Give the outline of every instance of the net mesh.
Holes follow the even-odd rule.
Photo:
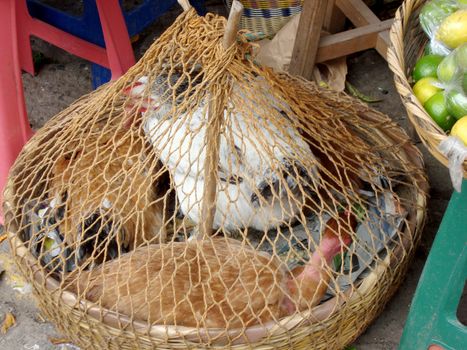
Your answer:
[[[251,47],[240,33],[237,44],[225,50],[221,43],[226,20],[212,14],[201,18],[193,10],[183,13],[165,33],[154,43],[137,65],[120,79],[80,99],[47,123],[28,143],[12,168],[5,196],[5,223],[20,268],[32,283],[42,309],[71,339],[85,348],[151,348],[155,343],[162,348],[233,346],[275,344],[279,348],[289,348],[289,344],[327,348],[342,347],[356,335],[380,309],[400,281],[423,219],[426,182],[417,150],[388,118],[344,95],[316,88],[313,84],[257,66],[249,54]],[[357,313],[364,314],[367,320],[355,322]]]

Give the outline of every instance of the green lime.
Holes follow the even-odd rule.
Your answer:
[[[467,73],[464,73],[463,77],[463,81],[462,85],[464,93],[465,94],[467,94]]]
[[[431,97],[438,92],[442,90],[439,86],[439,81],[432,77],[426,77],[421,79],[413,86],[413,90],[415,95],[418,99],[422,105]]]
[[[445,101],[444,92],[440,91],[433,95],[424,105],[427,112],[438,125],[445,131],[450,130],[457,120],[449,114],[447,110]]]
[[[454,117],[454,118],[459,119],[466,115],[467,115],[467,96],[459,89],[453,89],[446,93],[446,106],[448,113]]]
[[[419,59],[416,64],[413,71],[413,78],[415,82],[416,82],[425,77],[430,77],[437,78],[437,70],[439,65],[444,57],[440,55],[426,55]]]
[[[439,80],[444,83],[447,83],[453,79],[458,69],[455,56],[453,54],[449,54],[451,55],[446,56],[439,65],[437,71],[437,75]]]
[[[467,42],[456,49],[456,58],[458,66],[465,71],[467,70]]]

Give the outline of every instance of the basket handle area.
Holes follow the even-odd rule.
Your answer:
[[[229,15],[225,31],[223,38],[223,45],[224,49],[228,49],[235,42],[237,33],[237,28],[238,28],[242,13],[244,8],[242,4],[238,0],[234,0]]]
[[[217,187],[220,140],[221,130],[224,118],[224,107],[220,101],[226,96],[224,90],[218,98],[218,99],[210,101],[209,105],[206,147],[206,157],[204,165],[204,174],[206,186],[204,186],[201,213],[201,217],[206,218],[199,224],[199,233],[196,239],[202,240],[212,235],[215,212],[216,212],[216,201]],[[224,50],[228,50],[236,42],[237,30],[243,10],[243,6],[239,1],[234,0],[225,29],[222,42]]]
[[[189,1],[190,0],[177,0],[179,4],[183,9],[185,12],[190,10],[192,7]]]

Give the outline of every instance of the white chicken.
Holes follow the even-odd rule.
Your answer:
[[[298,214],[305,202],[304,190],[316,189],[318,181],[316,161],[308,145],[285,116],[274,99],[268,111],[277,114],[271,117],[281,120],[281,130],[259,113],[253,100],[245,96],[239,86],[234,86],[227,110],[224,111],[224,128],[220,138],[216,208],[213,225],[214,230],[220,227],[228,231],[249,227],[260,231],[264,231],[291,221]],[[151,86],[151,95],[144,104],[144,131],[151,141],[160,159],[167,167],[172,176],[180,207],[181,212],[197,224],[201,219],[202,198],[205,184],[204,169],[206,154],[206,136],[208,113],[208,104],[205,100],[193,111],[173,117],[172,104],[160,101],[166,85],[159,82]],[[141,100],[148,80],[143,77],[134,87],[127,92],[130,97]],[[308,169],[297,160],[307,158]],[[253,109],[247,114],[238,111],[239,104],[243,105],[242,111]]]

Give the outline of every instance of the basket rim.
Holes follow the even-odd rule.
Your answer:
[[[86,300],[78,300],[74,293],[59,289],[60,282],[49,276],[38,266],[38,261],[32,255],[18,236],[13,233],[17,228],[14,220],[8,220],[13,229],[7,231],[12,252],[16,256],[31,267],[36,282],[43,284],[50,293],[51,297],[60,299],[67,307],[77,310],[112,329],[119,330],[130,329],[139,336],[150,337],[159,341],[182,339],[198,344],[203,336],[210,340],[212,345],[221,345],[230,339],[232,345],[253,344],[262,341],[265,337],[272,336],[276,337],[305,325],[309,326],[318,322],[331,322],[343,303],[355,304],[359,303],[362,295],[369,291],[377,282],[379,277],[388,269],[395,266],[406,254],[406,250],[413,244],[423,228],[428,189],[428,184],[426,176],[416,176],[413,180],[418,186],[418,191],[415,196],[414,205],[404,229],[400,244],[389,254],[375,265],[374,271],[360,281],[360,285],[354,289],[349,289],[340,295],[332,298],[310,310],[283,318],[277,323],[272,321],[265,325],[257,325],[244,329],[231,329],[226,332],[224,329],[203,329],[170,325],[151,325],[144,321],[132,320],[127,316],[101,307],[96,304]],[[420,153],[408,139],[405,131],[393,123],[393,128],[384,127],[374,130],[384,139],[397,143],[407,139],[399,151],[407,161],[423,170],[424,164]],[[13,184],[9,177],[4,196],[4,208],[12,208]],[[366,112],[365,117],[375,119],[380,114],[386,118],[387,116],[371,109],[367,105],[359,104]],[[24,149],[35,147],[33,138]],[[12,211],[4,210],[5,214]],[[401,133],[402,137],[396,133]]]
[[[389,34],[390,40],[390,44],[388,48],[388,65],[394,75],[395,86],[400,96],[409,118],[409,122],[412,124],[425,147],[434,157],[446,167],[448,167],[449,160],[438,149],[439,144],[449,136],[436,124],[436,123],[428,114],[420,102],[415,96],[406,73],[407,69],[405,59],[405,53],[404,38],[411,24],[410,19],[414,11],[424,4],[427,0],[405,0],[396,13],[394,21]],[[463,175],[467,180],[467,158],[463,164]],[[420,25],[418,21],[415,21],[416,25]]]

